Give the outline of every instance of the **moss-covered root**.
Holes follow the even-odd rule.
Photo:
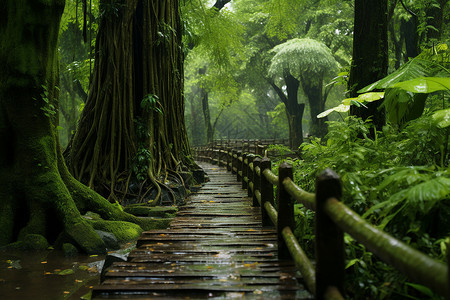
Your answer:
[[[40,176],[35,176],[27,187],[27,197],[35,207],[37,202],[47,209],[37,209],[35,214],[32,210],[30,216],[30,222],[21,230],[21,235],[33,233],[41,234],[48,233],[52,226],[61,227],[57,224],[62,224],[61,230],[65,232],[84,252],[91,254],[102,254],[106,252],[106,247],[103,241],[95,231],[93,227],[86,222],[82,217],[75,204],[67,188],[59,175],[57,170],[50,168],[48,172],[42,172]]]
[[[110,202],[88,187],[75,180],[69,172],[61,172],[62,177],[71,194],[71,195],[74,200],[79,211],[83,213],[90,211],[94,212],[100,215],[102,219],[113,221],[124,221],[133,223],[139,225],[142,229],[147,230],[154,229],[156,225],[156,220],[149,218],[140,218],[123,211],[120,206],[111,204]]]

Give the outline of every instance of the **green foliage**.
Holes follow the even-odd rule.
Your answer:
[[[358,91],[360,94],[378,89],[385,89],[385,99],[382,106],[386,108],[389,121],[396,124],[402,124],[418,117],[423,113],[427,99],[436,99],[434,98],[429,98],[428,94],[440,91],[448,92],[450,87],[450,72],[447,67],[450,66],[449,51],[447,45],[442,44],[425,51],[415,58],[411,60],[396,71],[380,80]]]
[[[56,115],[57,111],[56,107],[52,104],[51,97],[49,94],[49,91],[47,87],[48,86],[42,85],[43,92],[39,95],[41,96],[39,99],[35,98],[32,99],[38,102],[42,102],[38,105],[40,105],[40,109],[43,111],[44,115],[50,118]],[[54,88],[59,90],[59,88],[55,86],[56,87]]]
[[[143,99],[140,104],[141,108],[146,112],[156,112],[162,115],[163,115],[162,109],[156,106],[159,106],[161,107],[161,104],[159,102],[159,98],[157,95],[151,94],[147,94]]]
[[[323,78],[324,75],[330,75],[337,70],[338,65],[331,53],[330,49],[320,42],[309,38],[299,39],[295,38],[288,41],[273,48],[272,52],[275,53],[269,68],[269,75],[282,77],[284,72],[288,72],[293,76],[297,78],[302,76],[311,78],[312,77],[316,77]]]
[[[438,259],[445,259],[445,237],[449,235],[450,197],[450,173],[448,167],[448,135],[445,120],[441,127],[439,122],[446,119],[443,111],[440,119],[429,113],[407,123],[401,131],[397,127],[385,126],[382,131],[375,131],[374,139],[368,138],[372,123],[353,117],[347,117],[344,122],[329,122],[329,132],[324,140],[316,139],[301,146],[301,160],[293,160],[296,182],[303,190],[314,191],[314,184],[317,173],[326,168],[333,168],[342,178],[344,193],[343,202],[371,222],[417,249]],[[391,298],[393,293],[402,295],[415,294],[420,287],[405,286],[406,279],[378,259],[350,237],[346,236],[347,270],[347,277],[351,284],[348,288],[352,298],[358,299],[364,296],[375,299]],[[304,217],[304,211],[297,212],[297,219],[312,224],[312,220]],[[304,233],[302,223],[298,231]]]
[[[213,8],[206,7],[203,1],[197,0],[184,2],[183,11],[185,32],[184,36],[185,40],[185,44],[196,48],[206,56],[211,63],[222,67],[230,64],[236,54],[242,54],[242,38],[243,28],[237,19],[234,13],[225,7],[218,11]]]

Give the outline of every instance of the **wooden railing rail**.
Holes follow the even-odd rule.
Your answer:
[[[342,193],[340,179],[337,174],[330,170],[326,170],[319,175],[316,181],[316,194],[304,191],[293,182],[293,171],[291,165],[284,163],[280,164],[278,176],[271,172],[271,162],[269,158],[236,150],[229,147],[220,147],[216,145],[211,148],[198,148],[195,152],[197,160],[225,166],[236,175],[237,180],[242,182],[242,188],[248,190],[248,196],[253,198],[253,206],[261,206],[262,222],[263,226],[276,226],[278,234],[278,254],[281,259],[292,258],[302,274],[307,288],[315,295],[316,299],[343,299],[344,291],[345,260],[344,253],[344,231],[384,261],[391,265],[414,281],[428,287],[435,292],[450,300],[450,283],[449,266],[424,254],[368,223],[352,210],[339,201]],[[307,208],[315,211],[315,243],[316,247],[315,268],[306,255],[292,232],[295,227],[294,214],[294,202],[301,203]],[[277,200],[275,205],[274,196],[274,186],[277,186]]]

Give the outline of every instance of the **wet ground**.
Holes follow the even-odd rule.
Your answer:
[[[105,256],[97,256],[79,255],[69,258],[64,257],[62,251],[53,250],[39,251],[0,251],[0,300],[19,300],[23,299],[32,300],[89,299],[87,296],[90,292],[93,286],[99,284],[100,272],[103,265]]]

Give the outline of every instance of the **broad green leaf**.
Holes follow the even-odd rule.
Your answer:
[[[418,57],[416,57],[405,64],[400,68],[396,71],[385,77],[369,85],[358,91],[358,93],[363,93],[371,91],[377,89],[385,89],[391,87],[397,83],[421,77],[441,76],[444,77],[450,76],[450,72],[443,67],[443,66],[436,62]]]
[[[442,128],[446,128],[446,127],[450,126],[450,109],[443,109],[445,110],[440,110],[434,113],[432,116],[433,121],[437,124],[436,125]]]
[[[411,120],[415,119],[422,115],[425,104],[428,94],[415,94],[411,92],[401,89],[397,88],[387,88],[385,95],[385,99],[382,105],[386,108],[386,113],[387,111],[389,121],[393,123],[398,124]]]
[[[429,297],[433,297],[433,292],[428,287],[418,284],[412,283],[408,283],[408,282],[405,284],[428,296]]]
[[[317,114],[317,118],[322,118],[327,116],[334,111],[339,112],[348,112],[350,108],[350,105],[340,104],[340,105],[327,110],[323,112],[318,115]]]
[[[349,98],[342,100],[345,101],[349,101],[347,100],[353,101],[351,100],[362,102],[367,102],[367,103],[383,99],[385,93],[383,92],[370,92],[362,94],[355,98]]]
[[[421,77],[397,83],[391,87],[395,88],[399,88],[410,92],[417,93],[432,93],[438,91],[450,91],[450,78],[438,77]]]

